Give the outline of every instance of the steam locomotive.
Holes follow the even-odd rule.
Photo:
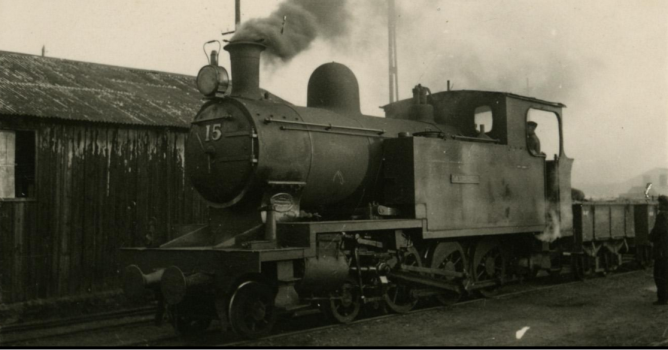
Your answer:
[[[543,269],[555,275],[569,269],[579,276],[612,271],[630,258],[647,263],[647,236],[657,207],[651,203],[572,202],[571,197],[571,169],[574,161],[563,152],[562,104],[509,93],[465,90],[432,93],[418,84],[412,98],[384,106],[386,118],[365,116],[360,112],[359,87],[352,71],[339,63],[327,63],[314,70],[308,84],[307,107],[294,106],[259,88],[259,63],[264,46],[258,42],[232,41],[224,49],[230,53],[233,83],[230,91],[227,71],[214,63],[202,68],[196,82],[207,100],[193,121],[186,147],[186,171],[193,185],[210,206],[209,224],[183,227],[179,236],[157,248],[122,248],[121,257],[124,263],[123,286],[128,297],[154,292],[159,304],[158,322],[166,311],[177,332],[190,333],[206,329],[214,318],[220,320],[223,330],[231,329],[246,338],[258,338],[270,332],[278,314],[296,313],[317,307],[338,322],[354,321],[363,306],[377,306],[402,314],[411,310],[420,299],[431,298],[447,305],[470,293],[493,296],[503,284],[533,276]],[[559,152],[552,160],[528,148],[526,134],[528,110],[552,112],[559,124]],[[475,125],[474,114],[483,105],[492,113],[493,129],[487,132]]]

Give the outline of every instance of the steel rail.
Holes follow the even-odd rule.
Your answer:
[[[85,316],[63,319],[12,325],[6,326],[0,326],[0,345],[9,345],[34,340],[65,336],[95,330],[121,327],[134,324],[153,322],[156,308],[152,306],[125,310],[109,312]],[[95,324],[104,321],[112,321],[125,318],[134,317],[149,316],[150,314],[151,318],[130,321],[112,325],[103,325]],[[67,329],[88,323],[94,323],[89,326],[76,329]],[[52,330],[52,333],[43,335],[31,336],[31,332],[49,333]]]

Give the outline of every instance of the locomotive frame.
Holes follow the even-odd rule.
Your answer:
[[[230,94],[212,93],[193,122],[186,153],[188,172],[196,188],[211,204],[209,225],[184,227],[182,236],[157,248],[124,248],[121,255],[127,266],[123,275],[126,295],[137,296],[151,290],[159,303],[158,320],[165,309],[177,331],[187,333],[205,329],[213,319],[220,319],[223,330],[230,328],[245,337],[256,338],[269,333],[278,313],[294,313],[316,307],[339,322],[351,322],[365,305],[383,306],[396,313],[409,312],[421,298],[434,298],[446,305],[455,302],[469,292],[492,297],[503,284],[533,276],[542,269],[557,275],[568,266],[580,276],[610,271],[622,264],[627,253],[646,263],[646,237],[655,208],[652,204],[571,203],[570,173],[573,161],[564,154],[562,126],[562,104],[507,93],[479,91],[450,91],[430,94],[418,84],[413,98],[385,106],[386,118],[367,117],[360,113],[357,80],[347,67],[333,63],[318,67],[309,81],[308,107],[300,107],[277,101],[259,89],[259,59],[264,46],[253,42],[231,42],[225,49],[230,51],[234,83]],[[559,155],[553,160],[528,152],[525,134],[527,111],[532,108],[553,112],[559,120]],[[492,106],[495,129],[481,137],[476,135],[471,114],[480,105]],[[549,227],[557,229],[560,238],[548,243],[535,238]]]

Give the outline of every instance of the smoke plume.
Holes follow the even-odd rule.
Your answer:
[[[264,40],[267,50],[269,60],[273,63],[289,61],[299,53],[309,48],[312,42],[318,37],[335,42],[339,38],[343,37],[347,33],[350,16],[346,6],[347,0],[334,1],[330,0],[289,0],[280,4],[278,9],[265,18],[245,21],[231,40],[247,40],[251,41]]]

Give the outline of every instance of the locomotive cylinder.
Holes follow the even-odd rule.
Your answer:
[[[341,286],[345,281],[349,274],[350,269],[344,254],[342,253],[336,255],[322,255],[315,258],[306,259],[305,264],[305,270],[303,278],[299,283],[298,288],[303,291],[315,292],[328,291],[334,290]]]

